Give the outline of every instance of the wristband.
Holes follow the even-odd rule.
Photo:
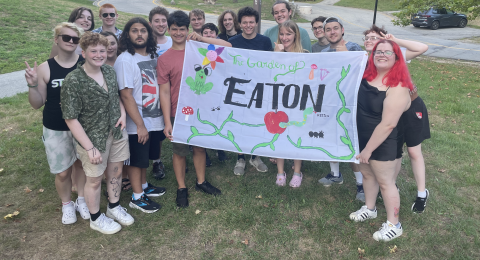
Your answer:
[[[38,87],[38,84],[34,86],[32,86],[28,85],[28,82],[27,85],[29,88],[34,88]]]

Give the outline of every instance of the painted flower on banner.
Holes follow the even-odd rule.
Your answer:
[[[216,66],[216,62],[223,63],[224,63],[224,61],[219,55],[223,52],[224,48],[224,47],[215,48],[214,44],[210,44],[207,48],[208,49],[202,48],[198,49],[201,55],[205,56],[205,57],[202,63],[202,65],[206,65],[210,64],[213,70]]]

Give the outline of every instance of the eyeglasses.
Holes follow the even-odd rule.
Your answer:
[[[321,27],[312,27],[312,31],[322,31],[324,28],[320,26]]]
[[[103,13],[102,16],[103,18],[107,18],[110,14],[110,17],[114,18],[116,15],[116,13]]]
[[[394,54],[396,54],[392,51],[387,51],[383,52],[379,50],[377,50],[373,53],[377,56],[378,56],[382,55],[386,57],[390,57]]]
[[[370,41],[368,40],[373,41],[379,40],[381,39],[380,37],[372,36],[368,37],[370,36],[366,36],[362,38],[364,41]]]
[[[68,35],[57,35],[62,37],[62,41],[65,42],[70,42],[72,39],[73,44],[78,44],[80,39],[79,37],[75,37]]]

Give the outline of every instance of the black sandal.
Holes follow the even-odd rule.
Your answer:
[[[123,178],[122,181],[122,191],[128,191],[132,189],[132,187],[130,182],[128,178]]]

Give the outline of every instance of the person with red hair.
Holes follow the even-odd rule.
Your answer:
[[[412,81],[399,46],[395,42],[387,40],[380,40],[373,49],[368,61],[358,94],[357,113],[357,125],[360,153],[357,157],[360,162],[360,169],[362,173],[366,204],[359,210],[350,214],[350,218],[356,222],[360,222],[378,217],[375,204],[379,188],[382,195],[387,213],[387,220],[378,231],[373,234],[373,238],[377,241],[389,241],[401,235],[403,231],[399,218],[400,200],[399,193],[395,185],[398,170],[396,166],[401,157],[402,152],[399,143],[403,142],[400,119],[402,115],[411,105],[409,91],[413,89]]]

